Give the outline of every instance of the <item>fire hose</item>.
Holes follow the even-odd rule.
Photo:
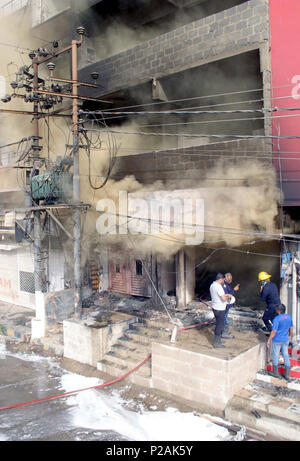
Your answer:
[[[110,385],[114,384],[124,379],[129,375],[146,363],[151,358],[151,354],[139,364],[136,367],[120,377],[108,382],[93,386],[63,393],[58,394],[35,400],[6,406],[0,407],[0,411],[24,406],[31,405],[45,401],[56,399],[62,397],[73,394],[92,389],[103,388]]]
[[[134,368],[123,375],[111,381],[106,382],[101,384],[89,387],[58,394],[30,401],[0,407],[0,411],[21,407],[35,404],[46,401],[52,400],[74,394],[84,391],[94,389],[98,389],[103,388],[121,381],[127,377],[150,360],[151,354],[146,358]],[[205,322],[185,327],[179,329],[179,331],[187,330],[188,329],[206,325],[212,322],[212,320]]]

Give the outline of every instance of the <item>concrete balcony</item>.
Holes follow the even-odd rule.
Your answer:
[[[100,75],[99,82],[102,86],[101,90],[93,90],[93,97],[99,96],[147,82],[154,77],[158,78],[189,69],[218,60],[256,49],[260,49],[269,39],[269,21],[268,0],[251,0],[242,4],[185,25],[148,41],[141,43],[130,49],[97,62],[81,69],[79,73],[79,80],[91,81],[90,72],[97,71]]]
[[[13,14],[21,9],[26,7],[28,3],[28,0],[13,0],[3,3],[2,1],[2,5],[0,7],[0,17],[5,17],[10,15]]]
[[[41,25],[54,18],[65,13],[69,13],[72,8],[72,4],[71,0],[33,0],[31,5],[32,13],[32,27],[36,27]],[[92,7],[98,3],[101,3],[102,0],[86,0],[83,2],[76,1],[76,12],[82,11]],[[16,0],[7,3],[27,3],[28,0]],[[68,16],[68,14],[65,15]]]

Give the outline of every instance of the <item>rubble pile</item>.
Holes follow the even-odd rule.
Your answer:
[[[152,299],[107,291],[102,291],[91,296],[83,301],[83,318],[88,319],[92,318],[94,322],[108,322],[112,311],[119,312],[132,315],[158,323],[168,323],[171,319],[179,320],[184,327],[198,324],[213,320],[213,315],[211,307],[211,301],[197,300],[192,301],[184,308],[176,308],[176,297],[172,296],[163,296],[164,306],[160,300],[157,304]],[[249,307],[241,307],[237,306],[230,309],[230,316],[237,331],[252,331],[257,332],[262,329],[263,324],[260,319],[261,313]]]

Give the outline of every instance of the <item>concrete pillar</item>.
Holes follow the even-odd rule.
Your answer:
[[[195,263],[193,251],[181,249],[178,253],[176,259],[176,291],[178,307],[183,309],[190,302],[194,299],[195,289]]]
[[[45,336],[46,332],[46,320],[45,301],[45,297],[43,293],[41,292],[36,292],[35,296],[36,300],[36,318],[31,320],[31,333],[32,339],[41,338]]]
[[[185,257],[184,250],[182,249],[177,253],[176,258],[176,288],[177,304],[178,308],[181,308],[186,306],[185,289]]]
[[[108,291],[109,283],[109,261],[108,250],[107,248],[103,248],[102,250],[101,248],[100,259],[100,266],[101,264],[103,270],[102,277],[102,290],[106,291],[107,289]]]
[[[186,275],[185,273],[186,281],[186,302],[187,304],[192,301],[194,300],[195,294],[195,286],[196,282],[195,277],[195,253],[194,249],[189,249],[189,248],[185,250],[186,260],[186,264],[185,262],[186,270]]]

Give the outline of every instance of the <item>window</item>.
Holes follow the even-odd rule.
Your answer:
[[[138,260],[136,260],[136,275],[143,275],[143,270],[142,261]]]
[[[115,271],[116,273],[120,273],[120,264],[116,264]]]
[[[23,291],[29,293],[35,293],[35,288],[34,273],[21,271],[19,273],[20,287],[20,291]]]

